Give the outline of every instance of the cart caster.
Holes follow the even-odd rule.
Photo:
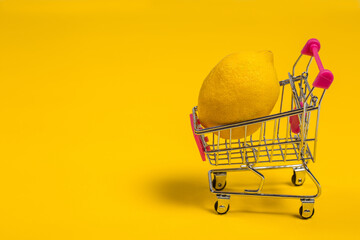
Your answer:
[[[292,179],[291,179],[293,184],[296,186],[302,186],[305,181],[305,170],[302,168],[297,168],[299,169],[294,169],[293,176],[292,174]]]
[[[226,186],[226,172],[215,172],[214,175],[213,182],[212,180],[212,185],[215,190],[219,191],[223,190]]]
[[[302,205],[299,210],[299,212],[300,216],[304,219],[308,219],[312,217],[313,216],[315,211],[314,208],[314,199],[302,199]]]
[[[218,199],[215,203],[214,207],[216,212],[221,215],[226,214],[229,210],[229,202],[230,196],[228,195],[217,195]]]

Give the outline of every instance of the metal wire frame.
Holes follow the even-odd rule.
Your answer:
[[[307,64],[306,71],[295,77],[295,68],[302,55],[300,55],[293,67],[292,74],[288,74],[289,78],[278,83],[282,87],[279,112],[271,115],[249,120],[221,126],[203,128],[200,124],[197,113],[197,107],[193,107],[193,121],[195,134],[199,135],[207,157],[211,165],[229,165],[240,164],[239,168],[213,169],[208,172],[209,178],[210,191],[217,194],[219,199],[226,197],[232,194],[245,195],[298,198],[305,199],[313,199],[319,197],[321,193],[321,187],[318,181],[310,171],[307,165],[310,159],[315,163],[320,111],[320,106],[326,90],[323,90],[320,99],[314,93],[314,87],[310,87],[308,80],[308,72],[312,57]],[[318,191],[313,195],[265,194],[261,192],[265,177],[258,170],[273,169],[286,168],[301,169],[307,173],[316,186]],[[242,171],[249,170],[256,174],[261,180],[259,186],[256,190],[246,190],[243,192],[235,192],[217,191],[212,185],[212,176],[217,173],[236,171]],[[245,127],[245,137],[248,125],[261,123],[260,133],[257,138],[254,133],[249,137],[241,139],[232,139],[232,129],[240,127]],[[288,84],[290,86],[291,94],[291,109],[284,112],[283,107],[285,88]],[[293,134],[289,125],[290,116],[299,116],[300,122],[300,132],[297,134]],[[312,111],[317,113],[314,136],[309,136],[310,122]],[[221,139],[221,133],[224,130],[229,130],[230,139]],[[286,121],[285,134],[280,131],[281,126],[281,122]],[[266,133],[268,126],[272,126],[271,121],[273,121],[273,128],[268,131],[268,136]],[[208,135],[212,136],[212,141],[209,142],[205,141]],[[311,150],[309,145],[313,145],[313,153]],[[255,166],[258,164],[263,164],[260,166]],[[270,131],[271,137],[268,137]]]
[[[312,58],[310,58],[305,71],[300,75],[294,77],[295,67],[301,56],[300,55],[293,67],[293,71],[292,76],[289,72],[289,79],[278,82],[282,88],[280,102],[280,109],[278,113],[272,115],[232,124],[207,128],[203,128],[198,124],[197,107],[193,107],[193,113],[195,129],[195,133],[201,136],[202,143],[209,161],[213,165],[229,165],[243,163],[248,163],[290,161],[310,160],[315,161],[315,155],[316,151],[320,104],[325,92],[323,92],[319,102],[318,97],[313,94],[314,88],[311,88],[308,82],[308,71]],[[246,132],[248,126],[257,123],[261,123],[260,134],[258,138],[254,139],[254,133],[248,141],[247,138],[239,139],[232,139],[232,129],[240,127],[244,127]],[[297,114],[301,120],[300,133],[296,135],[290,131],[289,122],[289,117]],[[284,94],[286,85],[290,85],[291,89],[291,109],[288,111],[283,111]],[[314,137],[308,137],[311,112],[313,111],[317,112],[317,118]],[[266,128],[270,121],[273,121],[272,138],[266,137]],[[281,137],[280,129],[281,125],[281,120],[286,121],[286,131],[285,136]],[[221,139],[221,131],[229,129],[230,135],[230,139]],[[208,133],[212,133],[212,144],[205,141],[205,137]],[[309,142],[314,142],[314,156],[310,152]]]

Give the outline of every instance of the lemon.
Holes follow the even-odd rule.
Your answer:
[[[243,52],[230,54],[221,60],[212,70],[203,82],[199,95],[198,102],[198,115],[201,123],[205,128],[235,123],[265,116],[270,114],[278,98],[280,89],[275,70],[273,60],[273,54],[269,51],[255,51],[251,52]],[[232,139],[245,137],[245,127],[233,128],[231,135]],[[261,123],[249,125],[246,130],[246,137],[255,132],[261,125]],[[230,135],[230,130],[224,130],[219,133],[221,138],[229,139]]]

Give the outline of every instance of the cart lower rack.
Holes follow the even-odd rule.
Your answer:
[[[333,81],[333,74],[328,70],[324,69],[318,54],[320,47],[319,41],[315,39],[310,39],[302,50],[301,54],[295,63],[288,79],[278,82],[281,88],[280,109],[276,114],[222,126],[203,128],[198,118],[196,106],[190,115],[191,125],[198,148],[203,161],[207,158],[210,164],[221,168],[212,169],[208,173],[210,191],[216,194],[218,199],[215,204],[215,209],[218,214],[224,214],[228,212],[230,195],[242,195],[268,197],[298,198],[303,202],[299,212],[302,218],[306,219],[312,217],[314,213],[314,199],[321,195],[321,187],[318,181],[309,169],[308,164],[316,161],[316,150],[321,103],[325,93]],[[312,195],[271,194],[262,192],[265,178],[261,172],[264,170],[289,168],[293,169],[292,183],[296,186],[301,186],[304,182],[307,174],[313,182],[317,189],[317,193]],[[256,189],[246,189],[238,192],[226,191],[227,173],[232,172],[241,172],[244,171],[252,171],[259,179],[259,184]],[[248,126],[254,124],[261,124],[260,130],[248,137],[241,139],[232,139],[231,135],[234,128],[244,128],[245,136]],[[311,56],[305,71],[299,75],[295,76],[295,68],[303,54]],[[308,71],[313,58],[315,58],[319,71],[311,87],[308,81]],[[230,138],[226,139],[221,138],[221,133],[228,130]],[[284,106],[290,102],[288,109]],[[322,91],[315,91],[316,87]]]

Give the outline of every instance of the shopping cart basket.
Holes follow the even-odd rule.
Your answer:
[[[324,69],[319,56],[320,44],[317,39],[310,39],[303,48],[293,67],[292,72],[288,74],[289,78],[279,82],[281,88],[280,111],[271,115],[249,120],[226,125],[204,128],[198,118],[196,106],[190,115],[192,129],[202,160],[206,162],[206,157],[211,165],[220,166],[238,166],[231,168],[213,169],[208,172],[210,191],[216,194],[218,199],[215,204],[215,210],[220,214],[228,213],[230,195],[242,195],[268,197],[274,197],[297,198],[301,200],[300,214],[303,219],[311,218],[314,213],[314,199],[320,196],[321,188],[318,181],[308,168],[308,163],[316,161],[316,148],[318,137],[318,129],[320,113],[320,106],[326,91],[330,86],[333,80],[333,74],[328,70]],[[289,168],[293,169],[292,183],[297,186],[303,185],[307,174],[317,188],[317,193],[313,195],[274,194],[261,192],[265,178],[261,171],[267,169],[282,169]],[[246,170],[251,171],[261,179],[257,189],[248,189],[236,192],[225,190],[227,173]],[[235,139],[231,138],[232,129],[243,127],[246,135],[247,127],[253,124],[260,124],[261,126],[258,132],[242,139]],[[308,81],[308,71],[313,58],[315,58],[319,71],[311,87]],[[295,75],[296,66],[303,55],[311,56],[304,71],[299,75]],[[230,139],[222,139],[220,133],[225,130],[229,131]],[[316,119],[311,117],[316,114]]]

